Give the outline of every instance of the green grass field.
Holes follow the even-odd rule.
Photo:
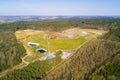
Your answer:
[[[25,39],[24,39],[23,43],[27,48],[27,50],[28,48],[30,52],[34,54],[36,53],[35,50],[41,48],[43,48],[49,51],[49,52],[53,52],[57,50],[68,50],[66,51],[76,49],[78,47],[87,40],[83,37],[79,37],[74,39],[68,39],[70,38],[65,39],[45,39],[42,37],[38,35],[33,35],[29,37]],[[29,42],[33,42],[41,44],[39,45],[41,46],[35,47],[31,47],[26,44]],[[56,36],[58,37],[60,36]],[[60,37],[61,38],[61,35]]]
[[[68,39],[62,40],[64,39],[60,40],[48,40],[50,44],[50,52],[52,52],[56,50],[71,50],[75,49],[80,45],[86,41],[87,40],[83,37],[78,37],[80,38],[72,39]]]
[[[66,51],[76,49],[78,47],[87,40],[83,37],[81,37],[73,39],[56,39],[58,40],[54,39],[48,39],[48,40],[36,35],[32,35],[34,36],[31,36],[27,38],[23,41],[23,43],[30,52],[34,55],[36,54],[35,50],[42,48],[46,49],[48,52],[53,52],[57,50],[68,50]],[[26,43],[31,42],[39,43],[41,45],[37,47],[35,47],[28,46],[28,44]]]

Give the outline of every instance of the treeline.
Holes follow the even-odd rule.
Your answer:
[[[90,74],[88,79],[91,80],[119,80],[120,78],[120,52],[117,53],[119,54],[110,60],[111,61],[105,62],[107,63],[102,65],[94,71],[91,75]],[[113,41],[117,41],[119,45],[120,39],[120,26],[118,27],[112,27],[108,30],[110,31],[104,35],[103,35],[102,39],[105,39]]]
[[[118,55],[109,62],[108,62],[104,65],[103,65],[99,68],[93,73],[92,73],[90,77],[89,75],[89,79],[96,80],[119,80],[120,78],[120,52],[119,55]]]
[[[120,27],[115,28],[111,29],[110,29],[108,33],[106,33],[103,37],[104,39],[108,39],[114,41],[120,41]]]
[[[0,29],[1,28],[5,30],[10,30],[15,31],[21,29],[34,29],[49,30],[59,31],[61,30],[72,27],[88,28],[99,29],[104,29],[106,30],[107,28],[107,31],[110,26],[111,28],[111,25],[115,27],[120,26],[120,19],[68,19],[64,20],[50,20],[34,21],[23,21],[11,23],[8,23],[0,25]]]
[[[26,51],[25,50],[23,46],[17,42],[16,37],[15,39],[15,35],[12,35],[14,34],[10,31],[1,31],[0,34],[0,72],[8,68],[11,68],[15,65],[19,64],[21,61],[21,57],[24,56]]]
[[[78,51],[73,57],[57,68],[50,73],[45,77],[44,78],[43,80],[89,80],[89,75],[90,75],[105,62],[107,62],[107,61],[120,53],[120,43],[104,40],[94,40],[90,42],[84,46],[79,50]]]

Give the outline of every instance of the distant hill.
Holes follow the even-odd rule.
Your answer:
[[[93,19],[94,17],[94,19],[98,18],[102,19],[100,18],[120,18],[120,16],[0,16],[0,20],[14,21],[24,21],[37,20],[43,20],[56,19]]]
[[[3,19],[0,18],[0,24],[7,23],[15,22],[13,20],[9,20]]]

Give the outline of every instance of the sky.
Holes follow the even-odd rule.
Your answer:
[[[32,15],[49,16],[55,16],[62,15],[60,16],[64,15],[73,16],[80,16],[82,15],[87,16],[85,15],[89,16],[92,15],[92,16],[96,15],[94,16],[119,16],[120,14],[120,0],[0,0],[0,16],[8,16],[25,15]]]

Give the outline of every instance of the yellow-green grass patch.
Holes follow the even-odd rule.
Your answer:
[[[83,37],[78,37],[80,38],[72,39],[68,39],[54,40],[48,40],[50,44],[50,52],[52,52],[56,50],[70,50],[75,49],[87,40]]]

